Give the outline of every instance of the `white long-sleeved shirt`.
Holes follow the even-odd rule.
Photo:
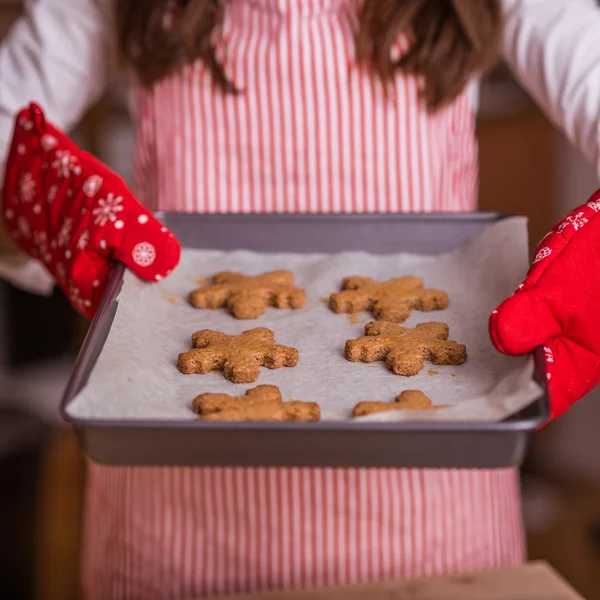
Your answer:
[[[25,14],[17,21],[0,47],[0,176],[4,174],[4,164],[10,141],[15,113],[30,101],[37,101],[44,109],[49,119],[67,132],[77,123],[87,108],[101,96],[110,80],[114,65],[110,0],[27,0]],[[573,145],[600,175],[600,8],[594,0],[503,0],[506,24],[503,46],[505,59],[521,82],[555,125],[563,131]],[[25,269],[0,262],[0,275],[33,291],[45,292],[51,288],[51,279],[41,270]]]
[[[17,20],[0,46],[0,187],[3,182],[6,158],[11,140],[15,113],[33,100],[42,106],[49,120],[66,130],[73,128],[92,104],[99,99],[105,90],[114,67],[110,2],[104,0],[26,0],[24,14]],[[36,293],[49,294],[53,287],[53,280],[42,265],[35,261],[12,257],[0,261],[0,276],[21,288]]]

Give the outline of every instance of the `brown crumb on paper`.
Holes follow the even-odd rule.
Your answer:
[[[366,323],[366,319],[362,318],[357,314],[354,313],[347,316],[348,320],[348,321],[351,325],[364,324]]]
[[[451,373],[451,377],[455,378],[457,377],[456,373]]]
[[[203,276],[199,278],[195,277],[188,276],[184,277],[184,279],[189,282],[198,285],[202,285],[206,283],[210,278],[209,276]]]
[[[182,296],[175,294],[171,293],[161,289],[160,292],[162,296],[165,300],[171,304],[175,304],[180,300],[182,299]]]
[[[431,376],[433,376],[439,374],[439,371],[436,370],[432,368],[431,367],[428,371],[428,375]]]

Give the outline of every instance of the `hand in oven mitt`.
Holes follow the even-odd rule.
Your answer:
[[[552,418],[560,416],[575,402],[584,396],[600,383],[600,190],[590,198],[587,204],[574,210],[543,239],[537,249],[533,263],[524,281],[515,294],[500,305],[490,318],[490,331],[493,343],[500,352],[514,356],[528,353],[540,345],[544,347]]]
[[[110,273],[112,260],[121,261],[143,280],[157,281],[169,274],[180,260],[180,246],[174,235],[158,222],[136,199],[121,178],[98,160],[80,149],[62,132],[48,122],[39,106],[32,104],[18,114],[6,167],[3,216],[6,227],[13,240],[29,255],[42,261],[77,310],[91,318],[99,305]]]

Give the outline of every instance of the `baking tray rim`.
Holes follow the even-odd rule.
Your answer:
[[[498,422],[466,421],[454,421],[438,422],[434,421],[386,422],[322,421],[311,423],[251,422],[241,423],[189,421],[164,419],[100,419],[76,417],[67,412],[68,407],[85,386],[81,381],[83,370],[79,366],[86,364],[93,349],[99,321],[103,319],[108,308],[118,297],[126,267],[123,263],[114,262],[106,290],[79,351],[59,407],[59,414],[63,420],[77,428],[112,429],[179,429],[204,431],[233,430],[237,431],[248,430],[264,432],[272,431],[335,432],[383,432],[470,433],[474,432],[496,434],[534,431],[549,419],[550,414],[543,348],[539,347],[534,352],[538,384],[542,387],[542,391],[536,399],[514,415]],[[439,213],[372,213],[356,215],[351,213],[321,214],[306,213],[292,214],[279,213],[255,214],[238,213],[234,214],[206,213],[201,216],[211,218],[257,218],[266,217],[273,220],[278,218],[299,220],[330,217],[336,220],[346,219],[367,218],[375,220],[397,216],[403,220],[462,218],[466,220],[488,220],[492,217],[499,220],[512,216],[507,213],[475,212]],[[537,415],[527,418],[518,418],[519,413],[536,404],[540,405]],[[154,214],[161,221],[166,215],[178,217],[189,214],[184,212],[161,211]]]

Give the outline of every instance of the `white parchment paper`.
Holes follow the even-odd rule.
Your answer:
[[[196,418],[190,407],[195,396],[204,392],[222,392],[239,395],[258,384],[279,385],[284,398],[319,402],[323,419],[348,420],[354,405],[361,400],[392,401],[403,389],[421,389],[437,404],[450,406],[436,411],[400,411],[370,416],[362,420],[446,420],[497,421],[521,409],[540,395],[540,389],[532,382],[533,366],[531,359],[504,357],[494,349],[488,335],[488,316],[498,303],[513,292],[526,273],[528,262],[526,220],[512,217],[489,227],[485,232],[451,253],[434,257],[401,254],[380,256],[354,252],[331,255],[301,254],[261,254],[245,251],[228,252],[184,250],[180,265],[167,280],[155,285],[144,284],[127,272],[114,323],[87,386],[67,409],[70,414],[81,418],[186,420]],[[412,327],[421,322],[444,321],[450,326],[450,339],[466,344],[469,360],[461,366],[435,366],[428,363],[419,375],[407,378],[390,373],[383,362],[368,364],[348,362],[343,355],[345,341],[362,335],[371,314],[335,315],[324,302],[332,292],[338,291],[341,280],[348,275],[365,275],[380,280],[406,275],[423,276],[426,286],[448,291],[451,305],[444,311],[414,312],[403,325]],[[175,368],[178,354],[191,348],[191,333],[206,327],[235,335],[254,327],[268,327],[276,333],[276,342],[299,349],[299,366],[274,370],[262,369],[257,383],[244,385],[227,382],[220,371],[204,375],[183,375]],[[263,317],[250,321],[238,321],[224,310],[198,310],[188,305],[187,296],[201,278],[226,269],[255,275],[273,269],[292,269],[298,286],[305,288],[309,299],[306,308],[297,311],[269,309]]]

